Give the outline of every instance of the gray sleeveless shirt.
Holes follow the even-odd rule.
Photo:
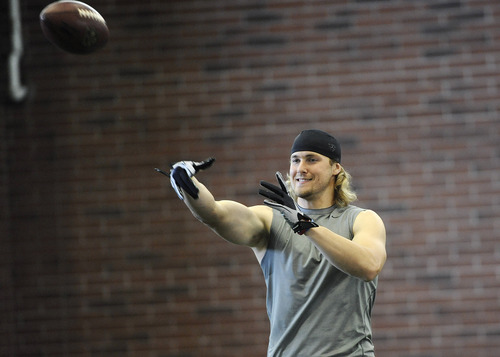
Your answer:
[[[369,282],[350,276],[339,270],[329,262],[307,237],[295,234],[280,214],[273,210],[273,218],[270,237],[266,253],[261,262],[267,288],[267,311],[270,321],[270,331],[268,357],[273,356],[299,357],[340,356],[347,357],[374,356],[371,327],[371,313],[375,298],[377,279]],[[319,210],[302,210],[319,224],[348,239],[353,239],[353,221],[363,209],[353,206],[340,209],[335,206]]]

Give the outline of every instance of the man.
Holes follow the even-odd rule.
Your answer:
[[[371,328],[371,313],[375,298],[378,276],[386,260],[384,223],[375,212],[359,208],[350,204],[357,197],[350,187],[350,176],[341,165],[341,148],[336,139],[328,133],[318,130],[304,130],[297,136],[292,146],[288,182],[277,172],[279,187],[263,181],[259,193],[267,198],[262,205],[248,207],[231,200],[216,200],[206,187],[194,177],[195,173],[211,166],[214,159],[201,162],[184,161],[175,164],[170,173],[172,186],[197,219],[205,224],[227,241],[252,248],[263,271],[267,288],[267,308],[270,324],[268,356],[310,357],[319,356],[374,356]]]

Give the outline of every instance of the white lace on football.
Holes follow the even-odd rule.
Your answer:
[[[93,19],[100,22],[105,23],[105,21],[103,17],[97,12],[82,8],[78,8],[78,12],[79,16],[86,18]]]

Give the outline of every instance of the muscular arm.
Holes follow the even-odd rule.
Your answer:
[[[267,242],[272,218],[272,210],[266,206],[257,206],[249,207],[234,201],[224,200],[216,201],[208,189],[201,183],[196,178],[192,177],[193,182],[199,190],[199,199],[193,199],[188,194],[184,201],[195,217],[208,226],[220,236],[226,240],[235,244],[252,247],[259,261],[263,255],[267,246]]]
[[[357,277],[366,281],[371,281],[379,274],[386,260],[386,251],[385,247],[386,235],[384,224],[378,215],[372,211],[363,211],[358,216],[355,221],[353,229],[354,236],[352,240],[347,239],[331,231],[324,227],[318,227],[309,229],[306,234],[331,263],[341,270],[350,275]]]

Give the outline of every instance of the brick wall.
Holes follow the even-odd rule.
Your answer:
[[[353,174],[361,205],[380,213],[387,225],[389,259],[381,275],[373,318],[374,338],[379,357],[496,356],[500,347],[499,144],[499,31],[500,3],[494,0],[386,1],[159,1],[89,1],[106,19],[111,31],[110,43],[100,53],[77,57],[57,50],[42,37],[37,14],[49,1],[21,0],[25,49],[22,79],[31,92],[23,103],[11,103],[7,93],[6,57],[9,51],[9,22],[7,5],[2,5],[2,47],[0,152],[1,313],[0,356],[264,356],[268,332],[263,275],[250,250],[224,242],[192,218],[164,178],[152,170],[180,159],[218,158],[215,166],[200,176],[218,198],[231,198],[250,205],[262,202],[256,193],[259,180],[273,180],[275,170],[286,172],[290,143],[301,129],[315,127],[335,133],[344,147],[344,166]]]

